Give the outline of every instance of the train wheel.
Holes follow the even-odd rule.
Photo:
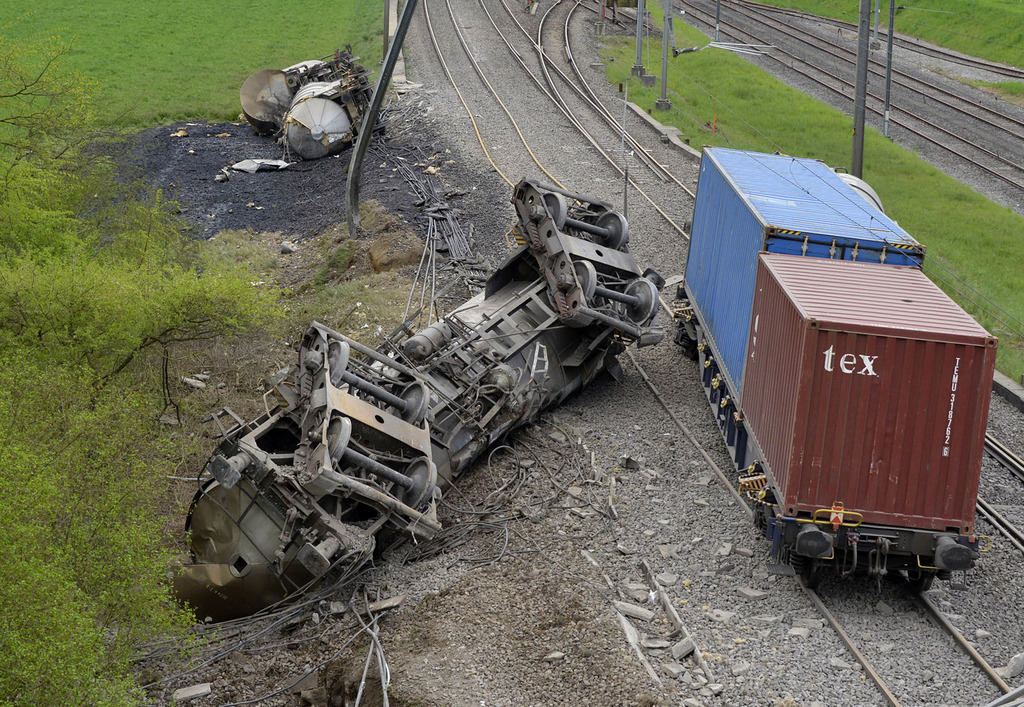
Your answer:
[[[625,249],[628,243],[629,237],[629,230],[628,223],[623,215],[614,211],[607,211],[597,218],[596,226],[607,230],[606,236],[602,240],[601,245],[610,248],[621,251]]]
[[[765,533],[768,525],[768,507],[764,504],[759,504],[754,513],[754,526],[763,534]]]
[[[821,563],[818,559],[793,554],[791,560],[805,586],[810,589],[816,589],[820,580],[820,571]]]
[[[679,345],[684,356],[693,361],[698,359],[697,341],[688,332],[683,322],[678,322],[674,339],[675,343]]]
[[[920,592],[928,591],[931,588],[936,576],[936,571],[932,570],[919,570],[917,571],[908,571],[908,579],[911,586],[915,591]]]

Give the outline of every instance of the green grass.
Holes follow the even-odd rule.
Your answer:
[[[922,0],[909,6],[897,3],[894,25],[897,33],[909,34],[964,53],[1024,68],[1024,3],[992,0]],[[834,0],[772,0],[771,5],[795,9],[859,24],[859,3]],[[879,33],[888,26],[889,3],[880,2]],[[875,19],[872,13],[872,28]]]
[[[1005,99],[1019,104],[1024,105],[1024,82],[1011,81],[1003,82],[969,81],[968,83],[984,90],[989,91]]]
[[[98,85],[97,97],[103,120],[138,126],[189,119],[219,121],[234,120],[240,115],[239,90],[247,76],[264,68],[283,68],[303,60],[324,57],[349,43],[364,65],[375,73],[381,57],[382,4],[374,2],[313,0],[299,4],[278,0],[256,2],[189,0],[158,2],[151,0],[0,0],[0,15],[8,23],[0,27],[0,39],[18,39],[58,35],[73,46],[66,66],[93,79]]]
[[[887,212],[912,236],[927,246],[926,269],[959,303],[1000,339],[998,368],[1016,380],[1024,370],[1024,341],[972,302],[983,299],[973,294],[966,298],[954,291],[962,288],[952,275],[964,280],[1019,321],[1024,321],[1024,272],[1020,267],[1024,220],[935,169],[910,152],[898,147],[871,128],[865,134],[863,176],[881,196]],[[706,144],[818,158],[835,167],[849,167],[852,144],[852,118],[781,84],[765,72],[727,51],[709,48],[670,59],[669,76],[670,111],[651,111],[662,123],[677,125],[695,148]],[[635,59],[635,45],[630,39],[608,40],[604,46],[608,80],[616,84],[626,82]],[[628,81],[629,100],[650,111],[660,94],[660,87],[646,88],[637,80]],[[703,46],[710,40],[704,35],[678,21],[675,25],[678,46]],[[652,42],[648,66],[660,67],[660,42]],[[953,281],[955,288],[945,287],[943,279]]]

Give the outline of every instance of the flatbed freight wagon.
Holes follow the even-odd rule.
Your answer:
[[[685,277],[686,293],[695,318],[705,330],[715,359],[736,401],[743,401],[743,375],[758,253],[762,251],[834,259],[921,267],[925,249],[820,160],[705,147],[701,162]]]
[[[845,574],[857,569],[876,575],[901,569],[919,586],[973,566],[979,547],[973,523],[997,341],[921,273],[925,248],[885,215],[871,187],[815,160],[706,147],[702,160],[684,280],[676,295],[676,340],[698,368],[708,401],[739,472],[736,485],[755,506],[758,524],[771,540],[775,571],[798,570],[811,582],[820,567],[831,565]]]
[[[744,421],[772,495],[761,507],[770,540],[776,537],[806,559],[836,561],[843,567],[909,569],[913,572],[969,569],[977,550],[974,523],[997,341],[916,268],[760,254],[745,376]]]

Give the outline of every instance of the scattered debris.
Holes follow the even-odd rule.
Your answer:
[[[737,588],[736,593],[743,599],[747,601],[755,601],[764,599],[770,596],[768,592],[747,587],[740,587],[742,588]]]
[[[688,656],[695,651],[696,647],[695,643],[692,637],[688,636],[687,637],[673,645],[671,651],[672,657],[678,661]]]
[[[1024,653],[1018,653],[1009,660],[1006,666],[996,668],[996,673],[1005,680],[1009,680],[1015,678],[1024,673]]]
[[[792,619],[792,626],[816,630],[823,628],[824,624],[823,620],[812,618],[803,618],[797,617]]]
[[[370,615],[396,608],[402,605],[406,599],[406,595],[402,594],[397,596],[373,602],[356,610],[359,615]]]
[[[613,601],[613,604],[617,611],[629,617],[643,621],[650,621],[656,616],[654,612],[639,606],[621,601]]]
[[[732,612],[718,609],[712,609],[707,615],[708,617],[717,622],[726,623],[732,620],[736,616],[736,612]]]
[[[651,650],[664,650],[668,648],[672,645],[670,641],[661,638],[645,637],[641,641],[641,646],[646,649]]]
[[[621,456],[619,459],[619,467],[623,469],[634,470],[640,470],[640,462],[634,458],[629,456]]]
[[[679,579],[678,575],[667,572],[657,574],[656,579],[658,583],[663,586],[669,587],[674,585]]]
[[[196,378],[182,377],[181,382],[187,386],[192,388],[196,390],[202,390],[207,387],[206,383]]]
[[[278,159],[255,158],[242,160],[231,165],[232,170],[244,172],[252,174],[262,170],[277,170],[284,169],[290,166],[294,163]]]
[[[173,693],[172,699],[174,703],[180,703],[188,701],[211,694],[212,689],[211,684],[207,682],[181,688],[177,690]]]
[[[668,559],[680,559],[678,553],[681,545],[675,544],[665,544],[663,545],[659,545],[659,550],[663,558]]]
[[[628,642],[633,649],[638,659],[653,680],[661,687],[663,684],[660,678],[654,670],[652,665],[644,655],[641,648],[639,634],[626,617],[620,613],[617,613],[620,624],[626,636]]]

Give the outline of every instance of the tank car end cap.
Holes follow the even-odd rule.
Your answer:
[[[289,108],[293,93],[287,82],[285,73],[279,70],[267,69],[253,74],[244,82],[240,90],[240,100],[244,116],[258,134],[271,134],[282,128],[285,114]]]

